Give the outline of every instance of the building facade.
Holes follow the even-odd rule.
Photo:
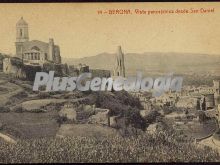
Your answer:
[[[48,43],[36,40],[29,41],[28,25],[26,21],[25,21],[22,16],[21,19],[17,22],[16,27],[16,40],[15,44],[16,48],[16,57],[17,57],[23,60],[23,63],[27,65],[38,65],[42,66],[45,63],[50,62],[58,64],[62,63],[61,62],[60,50],[59,46],[54,44],[54,40],[51,38],[50,38]]]

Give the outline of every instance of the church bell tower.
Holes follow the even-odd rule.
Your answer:
[[[27,41],[29,41],[28,26],[27,22],[23,19],[23,17],[21,17],[21,19],[17,22],[16,27],[16,40],[15,44],[16,48],[16,57],[18,57],[22,59],[23,49],[23,43]]]

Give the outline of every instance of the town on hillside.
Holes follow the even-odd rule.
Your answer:
[[[13,56],[1,53],[0,57],[0,156],[0,163],[21,163],[26,163],[89,162],[155,162],[159,161],[164,162],[174,162],[179,160],[184,162],[197,161],[220,161],[219,157],[220,149],[220,133],[219,129],[220,115],[220,79],[209,77],[210,85],[204,84],[202,80],[198,85],[184,84],[180,92],[170,90],[158,97],[153,97],[151,91],[99,91],[95,92],[91,91],[53,91],[49,92],[41,91],[33,91],[33,82],[36,72],[44,72],[55,71],[55,75],[65,77],[69,77],[78,76],[82,73],[90,72],[93,77],[126,77],[128,69],[126,58],[121,46],[117,46],[115,55],[108,58],[114,58],[114,64],[111,69],[96,68],[92,67],[85,63],[71,64],[63,63],[62,54],[59,46],[53,38],[49,38],[48,42],[36,40],[30,40],[28,24],[22,16],[16,24],[16,35],[15,45],[16,51]]]

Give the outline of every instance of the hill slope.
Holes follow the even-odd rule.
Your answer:
[[[141,54],[133,53],[129,53],[125,54],[125,65],[127,73],[131,73],[136,72],[137,69],[140,69],[150,73],[155,72],[177,72],[175,73],[194,72],[199,73],[212,72],[214,73],[220,71],[220,55],[199,54],[183,53],[172,53],[174,52],[166,53],[148,52]],[[115,54],[102,53],[95,56],[87,57],[76,59],[71,59],[63,58],[63,62],[71,65],[75,65],[81,63],[87,64],[91,68],[95,68],[112,70],[114,66]]]

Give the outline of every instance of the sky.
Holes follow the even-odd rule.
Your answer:
[[[140,3],[73,3],[39,4],[0,4],[0,52],[15,54],[15,45],[16,35],[15,26],[17,22],[22,16],[29,26],[29,36],[30,40],[40,40],[48,43],[49,38],[53,38],[55,43],[60,46],[61,56],[69,58],[78,58],[88,56],[93,56],[104,52],[113,53],[116,51],[118,45],[121,45],[124,52],[129,53],[160,52],[178,52],[216,54],[220,54],[220,3],[198,3]],[[208,9],[214,8],[214,13],[178,14],[161,14],[145,15],[135,14],[135,9],[142,10],[167,10],[186,9],[190,10],[191,8],[200,10],[201,8]],[[120,15],[98,14],[97,10],[111,10],[114,9],[130,9],[133,13],[128,15],[124,14]]]

